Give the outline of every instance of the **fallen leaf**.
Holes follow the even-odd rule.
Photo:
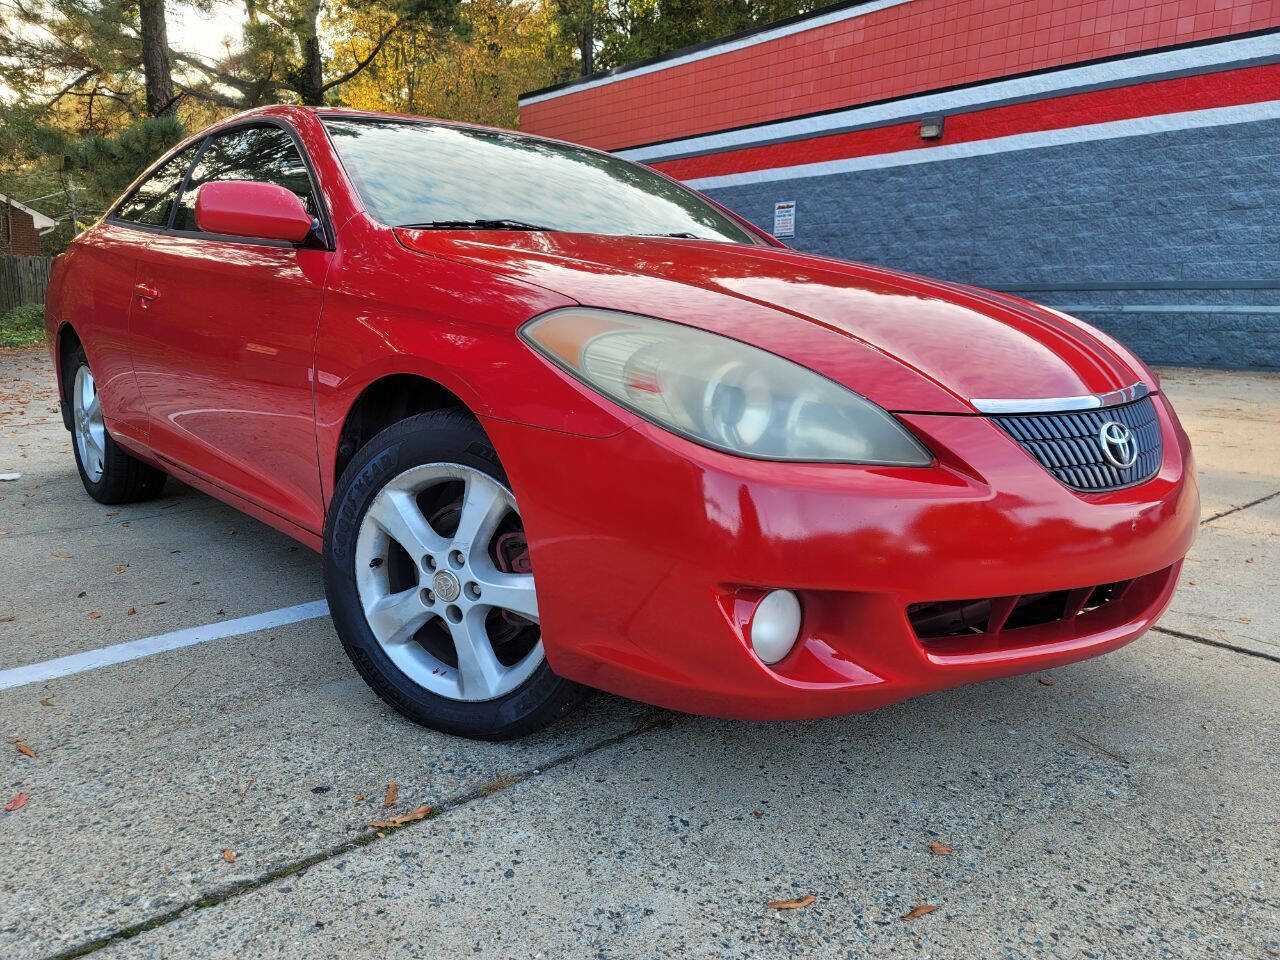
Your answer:
[[[97,611],[91,611],[89,614],[90,619],[96,620],[101,618],[101,613]]]
[[[383,832],[379,831],[375,831],[375,835],[379,838],[385,838],[386,834]]]
[[[15,745],[18,752],[23,755],[34,759],[37,755],[37,752],[31,747],[25,743],[19,742]]]
[[[221,856],[224,861],[228,863],[234,863],[236,859],[236,853],[229,849],[223,849],[221,852]]]
[[[939,856],[945,856],[953,853],[953,848],[948,845],[938,842],[931,843],[929,848],[932,854]]]
[[[763,818],[763,811],[759,810],[753,810],[753,816],[758,819]]]
[[[359,794],[352,798],[351,802],[354,803],[364,802],[365,798],[363,794]]]
[[[105,516],[112,517],[119,515],[119,511],[108,511]]]
[[[386,793],[383,802],[383,808],[390,808],[396,805],[398,801],[398,786],[396,781],[393,779],[388,782]]]
[[[920,904],[904,915],[901,919],[905,921],[912,921],[937,910],[938,906],[931,904]]]
[[[0,623],[6,623],[15,621],[13,615],[7,615],[0,618]]]
[[[428,805],[423,805],[408,813],[395,817],[370,823],[371,828],[391,828],[398,827],[425,819],[435,813],[435,808]]]
[[[1047,687],[1049,686],[1053,686],[1055,682],[1053,679],[1046,677],[1039,677],[1038,682],[1042,685]]]
[[[132,616],[137,614],[136,608],[130,607],[127,611],[127,615]]]
[[[1238,621],[1245,623],[1252,623],[1251,618],[1247,616],[1241,616]]]
[[[42,707],[54,707],[54,701],[50,698],[42,698],[39,702]]]
[[[13,797],[4,807],[5,812],[11,812],[19,809],[25,805],[29,800],[29,796],[24,792],[20,792]]]
[[[1249,564],[1251,564],[1255,562],[1255,558],[1253,557],[1248,557],[1245,562]]]
[[[114,571],[116,575],[120,575],[124,573],[128,568],[128,564],[123,564],[116,566]]]
[[[60,550],[55,550],[49,555],[53,558],[58,558],[62,559],[71,558],[71,555],[64,551]]]
[[[806,895],[798,899],[780,900],[770,901],[765,904],[768,909],[783,910],[801,909],[810,906],[818,900],[815,895]]]

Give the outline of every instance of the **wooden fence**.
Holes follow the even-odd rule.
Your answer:
[[[28,303],[43,304],[50,274],[51,259],[47,257],[31,256],[0,256],[0,315],[17,306]]]

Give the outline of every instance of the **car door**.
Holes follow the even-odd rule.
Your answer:
[[[200,143],[194,143],[163,159],[100,223],[77,238],[70,255],[75,263],[64,286],[61,314],[80,335],[92,368],[108,425],[115,437],[145,443],[150,422],[134,376],[129,345],[129,320],[139,257],[159,231],[167,227],[171,210]]]
[[[131,322],[134,371],[151,419],[150,445],[159,455],[308,530],[319,533],[323,522],[312,391],[313,348],[331,257],[319,194],[297,139],[282,126],[261,122],[217,132],[209,136],[182,190],[169,230],[156,236],[140,258]],[[319,226],[302,244],[201,233],[195,219],[195,198],[200,185],[219,180],[248,180],[277,183],[298,194]]]

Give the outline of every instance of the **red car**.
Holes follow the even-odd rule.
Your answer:
[[[1198,497],[1189,442],[1151,371],[1115,340],[1067,316],[1009,296],[790,250],[739,217],[654,171],[601,152],[506,131],[345,111],[274,107],[236,116],[177,146],[56,261],[47,306],[48,326],[77,463],[88,494],[107,504],[156,497],[169,473],[322,551],[332,621],[356,667],[378,694],[414,721],[483,739],[522,735],[568,712],[591,686],[683,711],[770,720],[860,711],[944,687],[1059,665],[1112,650],[1145,632],[1167,606],[1197,525]]]

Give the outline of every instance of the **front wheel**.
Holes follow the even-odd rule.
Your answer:
[[[554,674],[544,657],[533,571],[518,506],[493,448],[476,420],[463,411],[449,410],[418,415],[386,429],[371,440],[346,469],[335,492],[325,532],[326,589],[335,626],[351,660],[376,693],[410,719],[445,732],[480,739],[507,739],[535,731],[570,711],[584,697],[585,689]]]

